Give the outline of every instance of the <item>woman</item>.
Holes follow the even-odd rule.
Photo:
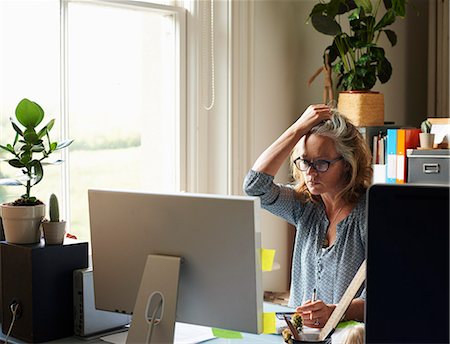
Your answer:
[[[246,177],[244,183],[244,190],[249,195],[260,196],[262,207],[283,218],[296,227],[296,234],[292,266],[290,305],[302,313],[305,326],[321,328],[325,324],[365,258],[366,239],[365,216],[365,193],[371,181],[370,151],[356,128],[343,116],[324,105],[310,105],[300,118],[260,155]],[[278,185],[273,182],[274,177],[292,150],[291,159],[294,179],[296,183],[295,187]],[[364,311],[364,291],[360,290],[348,309],[344,319],[363,321]]]

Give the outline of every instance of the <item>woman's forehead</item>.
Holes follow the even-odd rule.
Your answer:
[[[314,157],[327,157],[336,156],[337,152],[334,140],[328,137],[315,134],[310,134],[312,135],[307,135],[302,138],[297,146],[297,152],[299,156]]]

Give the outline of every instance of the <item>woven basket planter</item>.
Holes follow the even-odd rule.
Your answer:
[[[369,91],[345,91],[339,93],[338,104],[338,111],[351,120],[352,123],[356,126],[380,126],[384,125],[384,96],[382,93]]]

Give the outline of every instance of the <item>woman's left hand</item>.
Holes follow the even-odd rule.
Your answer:
[[[296,312],[301,313],[303,320],[303,325],[314,328],[321,328],[325,325],[336,306],[336,305],[332,304],[330,305],[326,304],[321,300],[319,300],[312,302],[309,299],[306,303],[301,306],[296,308]]]

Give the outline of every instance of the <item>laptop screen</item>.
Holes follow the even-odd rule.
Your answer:
[[[367,253],[366,305],[366,343],[449,343],[449,186],[413,185],[372,185],[368,192],[367,213],[368,238]]]

